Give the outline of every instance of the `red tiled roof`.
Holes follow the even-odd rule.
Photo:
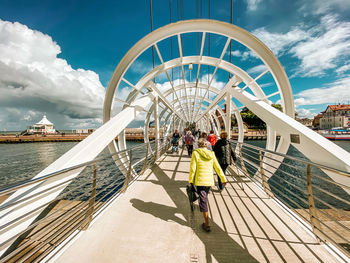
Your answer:
[[[328,105],[328,107],[330,107],[332,111],[345,110],[350,110],[350,105],[348,104],[340,104],[338,105]]]

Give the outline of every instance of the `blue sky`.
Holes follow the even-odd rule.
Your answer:
[[[114,70],[122,57],[137,41],[150,32],[149,1],[142,0],[134,1],[34,1],[0,0],[0,130],[23,130],[29,125],[40,120],[44,112],[59,129],[94,127],[101,125],[102,107],[105,89]],[[233,23],[251,32],[263,41],[276,55],[289,76],[295,98],[296,109],[301,117],[311,117],[325,109],[327,104],[346,103],[350,102],[350,0],[311,0],[307,1],[259,0],[235,0],[233,10]],[[183,1],[184,7],[177,10],[177,2],[181,6],[181,0],[172,0],[172,21],[195,18],[200,15],[200,10],[195,8],[202,3],[202,18],[208,18],[208,0]],[[232,54],[232,61],[244,69],[253,76],[261,72],[261,63],[243,47],[233,43]],[[169,23],[169,1],[153,0],[153,10],[154,30]],[[230,22],[230,0],[211,0],[210,17],[214,19]],[[151,56],[144,55],[142,63],[131,69],[136,73],[142,74],[152,63]],[[222,51],[220,38],[211,38],[211,55]],[[216,77],[217,83],[224,83],[227,73],[219,72]],[[136,82],[136,75],[130,74],[130,80]],[[270,80],[264,79],[262,84],[268,85]],[[189,38],[184,43],[196,41]],[[195,52],[195,47],[187,52]]]

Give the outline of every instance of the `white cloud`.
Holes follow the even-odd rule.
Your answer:
[[[130,70],[135,73],[139,74],[144,75],[148,72],[152,70],[153,68],[152,64],[149,63],[144,61],[142,62],[139,60],[135,60],[130,67]]]
[[[226,83],[221,81],[218,81],[216,77],[215,76],[212,82],[211,81],[211,86],[215,87],[215,88],[220,90],[224,87]],[[208,84],[208,74],[204,74],[204,76],[203,74],[199,81],[201,83]],[[209,81],[211,80],[212,76],[212,74],[209,74]]]
[[[326,15],[321,20],[321,24],[320,26],[321,32],[305,41],[299,43],[289,51],[296,57],[301,60],[300,68],[296,73],[304,76],[319,76],[325,74],[325,71],[337,67],[337,62],[341,60],[341,59],[350,55],[350,22],[338,22],[335,17],[331,15]]]
[[[267,83],[259,84],[260,87],[263,88],[272,86],[276,83],[272,82]]]
[[[350,64],[349,64],[342,66],[337,69],[336,68],[336,73],[340,75],[341,75],[349,71],[350,71]]]
[[[247,6],[248,10],[252,11],[256,11],[258,7],[258,5],[263,1],[261,0],[246,0],[247,4]]]
[[[238,57],[243,60],[246,60],[251,57],[256,58],[258,57],[251,51],[244,51],[242,52],[238,50],[233,50],[235,51],[231,51],[231,55],[237,57]],[[229,51],[228,54],[230,53]]]
[[[350,9],[349,0],[326,0],[328,1],[322,0],[315,0],[311,1],[308,1],[300,7],[298,11],[300,12],[309,13],[317,15],[320,15],[329,13],[333,11],[349,11]]]
[[[256,66],[247,70],[247,73],[252,74],[258,74],[264,72],[267,68],[265,64],[261,64],[261,65]]]
[[[307,118],[311,119],[316,115],[318,114],[311,112],[311,110],[302,108],[300,109],[298,109],[296,110],[298,114],[298,118]]]
[[[345,103],[350,100],[350,77],[348,77],[336,81],[336,82],[330,84],[325,88],[315,88],[303,91],[297,94],[296,95],[295,103],[296,107],[303,105],[307,105],[330,104],[334,104],[339,102],[343,102]]]
[[[260,28],[253,31],[252,33],[261,40],[264,44],[268,46],[275,55],[278,56],[284,53],[293,45],[298,42],[309,38],[309,34],[301,29],[296,27],[297,28],[294,28],[290,31],[286,33],[273,33],[268,31],[264,28]]]
[[[322,17],[319,24],[315,27],[305,29],[301,26],[292,28],[288,33],[275,33],[267,31],[265,28],[260,28],[253,31],[253,34],[256,36],[270,48],[277,57],[288,53],[300,60],[300,64],[295,71],[294,75],[311,77],[325,75],[326,71],[337,67],[340,62],[350,56],[350,22],[339,21],[337,16],[328,14],[323,16]]]
[[[77,119],[78,123],[89,119],[93,120],[102,116],[102,108],[105,90],[100,82],[99,77],[95,72],[89,70],[79,69],[74,69],[63,59],[57,57],[61,50],[58,44],[53,41],[51,37],[40,32],[30,29],[26,26],[16,22],[14,23],[0,20],[0,90],[1,94],[0,101],[1,116],[2,120],[1,125],[6,127],[10,116],[10,108],[17,108],[21,113],[18,120],[32,120],[32,116],[27,111],[36,112],[41,115],[45,112],[52,113],[60,124],[64,125],[66,120],[73,119]],[[19,121],[17,129],[26,128]]]

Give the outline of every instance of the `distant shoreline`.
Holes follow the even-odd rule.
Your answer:
[[[7,144],[28,143],[51,142],[78,142],[83,140],[91,134],[83,134],[65,133],[63,134],[49,134],[44,136],[39,134],[31,135],[2,134],[0,134],[0,144]],[[266,140],[266,133],[259,133],[254,131],[252,132],[248,132],[244,134],[244,140]],[[143,133],[136,132],[132,133],[126,133],[126,141],[137,141],[142,142],[144,141],[144,137]],[[238,138],[238,133],[233,133],[231,138],[237,140]],[[154,134],[152,132],[149,137],[152,141],[154,138]],[[117,136],[114,140],[118,140]],[[162,138],[162,132],[161,135]]]

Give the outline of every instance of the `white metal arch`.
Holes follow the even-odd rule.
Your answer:
[[[111,107],[111,98],[129,66],[143,51],[153,45],[155,46],[161,60],[162,60],[156,43],[164,39],[173,35],[178,35],[188,32],[203,32],[203,40],[205,36],[205,32],[209,32],[224,35],[229,39],[233,39],[241,43],[257,53],[257,54],[266,64],[275,80],[281,94],[281,100],[286,113],[292,117],[294,114],[294,106],[289,82],[281,66],[270,50],[263,44],[253,36],[247,32],[239,28],[219,21],[199,20],[193,20],[176,23],[166,26],[153,32],[138,42],[126,55],[121,61],[112,77],[106,96],[104,108],[104,120],[110,119]],[[184,57],[182,57],[171,61],[173,65],[169,62],[162,61],[162,65],[147,74],[149,80],[168,69],[177,65],[189,64]],[[218,59],[206,57],[201,55],[194,58],[198,64],[209,64],[216,65],[210,61]],[[135,88],[139,90],[147,84],[147,79],[135,86]],[[250,85],[254,84],[254,80],[250,79],[246,83]],[[279,147],[286,149],[288,145],[288,141],[284,147]],[[226,64],[220,58],[220,63]],[[273,143],[267,144],[271,146]]]
[[[67,167],[91,161],[108,145],[111,151],[116,152],[118,148],[114,141],[115,136],[119,136],[119,149],[126,148],[124,130],[135,117],[154,103],[156,108],[158,98],[164,102],[166,107],[172,110],[183,126],[185,118],[170,105],[161,93],[157,92],[151,81],[156,76],[165,72],[164,69],[177,65],[183,66],[190,63],[211,65],[217,68],[216,64],[219,60],[219,67],[238,76],[250,87],[254,87],[254,79],[251,85],[252,79],[248,74],[244,80],[245,73],[235,74],[236,68],[231,64],[221,59],[202,56],[203,46],[202,44],[200,56],[188,57],[182,57],[169,62],[162,62],[162,65],[149,72],[135,85],[129,85],[136,91],[130,93],[123,110],[112,118],[112,111],[115,91],[122,81],[126,82],[124,75],[135,59],[147,49],[153,45],[158,51],[157,42],[175,35],[180,39],[182,34],[190,32],[202,32],[202,43],[204,43],[206,33],[215,33],[237,41],[241,43],[257,54],[266,65],[273,77],[280,92],[283,106],[286,115],[280,112],[276,113],[260,96],[250,97],[243,91],[230,88],[231,94],[254,110],[261,111],[261,116],[267,123],[280,124],[283,128],[284,136],[287,137],[287,128],[297,122],[291,119],[284,120],[285,116],[294,116],[294,106],[292,94],[288,79],[281,65],[269,49],[255,37],[246,31],[233,25],[222,22],[210,20],[190,20],[171,24],[154,31],[142,39],[132,47],[122,59],[114,72],[106,92],[103,111],[103,117],[104,125],[98,129],[85,140],[78,144],[35,177],[39,177]],[[26,205],[13,207],[16,211],[9,216],[5,208],[0,214],[3,222],[10,222],[13,218],[27,213],[30,206],[31,210],[37,208],[37,214],[28,217],[11,230],[12,235],[18,233],[25,229],[40,212],[42,204],[53,200],[65,186],[62,182],[69,178],[65,177],[60,178],[54,177],[39,185],[31,186],[17,192],[4,201],[2,205],[24,198],[28,195],[59,185],[57,191],[53,191],[46,197]],[[340,155],[347,157],[348,153],[335,150],[328,144],[321,147],[328,158],[333,161],[332,165],[349,171],[349,161],[341,160]],[[296,125],[294,131],[301,132],[301,140],[311,137],[310,132],[303,133],[303,127]],[[138,93],[145,88],[154,89],[145,96],[138,97]],[[316,141],[304,140],[318,149]],[[68,176],[73,177],[78,175],[80,170]],[[0,243],[7,238],[3,234],[0,238]],[[120,165],[124,165],[123,159],[117,159]],[[7,249],[4,245],[1,249]]]
[[[145,87],[151,87],[163,101],[168,102],[151,81],[152,79],[161,74],[174,67],[182,67],[187,64],[209,65],[223,69],[237,77],[236,82],[243,81],[253,92],[254,96],[246,96],[245,88],[239,88],[235,87],[234,83],[227,83],[223,91],[223,96],[228,92],[246,105],[270,126],[272,127],[268,127],[268,139],[267,148],[274,149],[275,143],[275,129],[280,129],[282,124],[287,122],[278,114],[279,118],[273,118],[274,123],[271,123],[271,107],[267,102],[268,97],[251,77],[241,69],[220,58],[207,57],[202,55],[203,44],[201,48],[201,54],[197,56],[183,57],[181,47],[181,34],[192,32],[202,32],[202,43],[204,43],[205,36],[207,32],[218,34],[227,37],[227,44],[232,39],[238,41],[257,54],[257,55],[264,63],[273,77],[278,88],[278,92],[280,96],[284,113],[289,117],[294,118],[294,103],[290,85],[287,77],[282,67],[277,59],[267,47],[259,40],[245,30],[229,24],[217,21],[201,20],[192,20],[188,21],[183,21],[163,27],[151,33],[142,39],[132,47],[120,62],[113,75],[106,94],[104,109],[104,121],[108,121],[111,116],[111,108],[114,94],[120,83],[123,79],[125,73],[135,59],[144,51],[154,45],[162,64],[146,74],[134,87],[135,90],[140,90]],[[180,57],[170,61],[164,62],[157,45],[158,41],[175,35],[179,38]],[[283,133],[277,151],[286,152],[290,144],[290,138],[288,133]],[[169,103],[165,103],[179,118],[184,121],[189,118],[182,106],[181,101],[177,98],[186,119],[177,114],[177,109],[174,109]],[[332,147],[326,149],[325,154],[335,156],[337,151],[332,151]],[[301,137],[311,135],[298,126]],[[341,158],[336,157],[337,161],[348,167],[348,162],[344,162]],[[219,102],[214,100],[208,108],[209,110]],[[205,116],[206,112],[204,112],[194,120],[199,120]],[[316,148],[316,142],[311,139],[307,141]],[[257,105],[262,106],[268,111],[261,111]],[[306,154],[309,158],[310,152],[305,150]],[[298,147],[303,152],[305,147]],[[225,48],[222,53],[224,55]],[[260,114],[264,112],[267,114]]]

